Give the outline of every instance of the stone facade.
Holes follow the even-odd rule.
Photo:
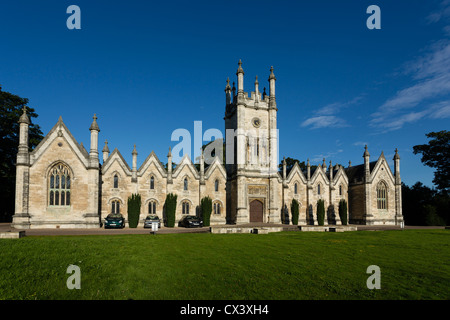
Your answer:
[[[317,225],[317,200],[324,200],[326,210],[325,225],[341,225],[338,210],[339,202],[344,199],[348,205],[348,219],[351,224],[399,224],[403,222],[401,198],[400,158],[396,150],[394,161],[394,173],[390,170],[383,152],[376,162],[371,162],[367,147],[363,155],[364,163],[358,166],[326,165],[325,160],[320,165],[311,167],[308,159],[306,169],[302,170],[297,162],[288,173],[284,160],[282,172],[278,170],[278,146],[277,107],[275,95],[275,76],[272,67],[268,79],[269,93],[260,92],[258,78],[255,79],[254,90],[249,94],[244,91],[244,72],[240,61],[237,73],[237,87],[228,80],[225,90],[226,165],[217,156],[206,169],[203,153],[196,167],[187,156],[173,169],[171,150],[167,156],[167,166],[163,165],[154,152],[150,153],[138,169],[138,152],[135,145],[132,151],[132,164],[130,168],[117,148],[111,154],[106,140],[102,153],[102,164],[99,160],[98,141],[100,131],[95,114],[90,129],[91,139],[89,152],[75,140],[61,118],[33,151],[28,152],[28,132],[29,120],[25,109],[20,121],[20,140],[17,158],[16,205],[13,226],[20,229],[37,228],[98,228],[109,213],[120,212],[128,221],[127,200],[133,194],[140,193],[142,201],[139,226],[143,225],[146,216],[150,213],[155,213],[163,219],[166,194],[177,193],[176,220],[187,214],[198,215],[201,198],[208,196],[213,200],[213,211],[210,224],[281,223],[285,221],[284,209],[290,212],[292,200],[296,199],[300,206],[299,225]]]

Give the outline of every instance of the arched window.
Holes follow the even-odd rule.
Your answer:
[[[340,185],[339,188],[339,195],[343,196],[342,195],[342,185]]]
[[[182,214],[189,214],[189,202],[187,201],[183,201],[182,204]]]
[[[150,181],[150,189],[153,190],[154,189],[154,185],[155,181],[153,180],[155,180],[153,176],[151,176]]]
[[[219,181],[217,180],[215,180],[215,192],[218,192],[219,186]]]
[[[321,186],[322,185],[318,184],[317,189],[318,195],[322,194],[321,193]]]
[[[111,203],[111,213],[116,214],[120,214],[120,201],[118,200],[113,200]]]
[[[148,205],[148,213],[151,214],[156,214],[156,201],[150,201]]]
[[[62,163],[58,163],[50,170],[48,190],[49,190],[49,202],[48,202],[50,206],[70,206],[71,202],[71,180],[70,171],[68,167]]]
[[[294,194],[298,194],[298,187],[297,183],[295,183],[294,188]]]
[[[377,187],[377,209],[387,209],[387,188],[385,184],[386,183],[380,182]]]
[[[184,190],[187,191],[188,189],[188,181],[186,177],[184,180]]]
[[[221,204],[219,202],[215,202],[213,206],[214,214],[220,215],[221,213]]]
[[[113,186],[114,188],[118,188],[118,179],[119,181],[117,173],[115,176],[114,174]]]

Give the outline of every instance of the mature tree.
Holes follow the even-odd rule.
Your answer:
[[[33,123],[33,119],[38,117],[33,108],[27,107],[28,99],[3,91],[0,86],[0,221],[10,221],[11,217],[14,213],[15,185],[16,169],[15,165],[19,142],[19,126],[18,121],[23,112],[23,108],[26,107],[27,112],[29,118],[31,123],[29,129],[29,146],[30,152],[42,140],[43,136],[39,126]]]
[[[288,157],[286,159],[285,157],[286,165],[286,170],[288,174],[290,171],[294,166],[296,162],[297,162],[301,170],[306,170],[307,166],[305,162],[303,161],[301,162],[297,159],[296,159]],[[282,172],[283,166],[283,161],[282,159],[278,167],[281,172]],[[311,165],[311,169],[314,170],[317,166],[315,165]]]
[[[427,138],[432,139],[426,144],[413,146],[413,153],[416,154],[420,153],[422,156],[421,161],[426,165],[433,168],[436,168],[434,175],[433,183],[435,184],[437,189],[446,192],[450,191],[450,131],[445,130],[437,132],[433,132],[426,134]]]

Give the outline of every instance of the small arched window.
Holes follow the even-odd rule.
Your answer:
[[[118,174],[114,175],[113,182],[113,186],[114,188],[118,188],[118,184],[119,178],[118,180],[118,175],[116,175]]]
[[[116,214],[120,214],[120,201],[118,200],[113,200],[111,203],[111,213]]]
[[[386,183],[380,182],[377,187],[377,209],[381,209],[383,210],[387,209],[387,188],[385,184]]]
[[[155,180],[153,176],[151,176],[150,181],[150,189],[153,190],[154,188]]]
[[[298,187],[297,183],[295,183],[294,188],[294,194],[296,194],[297,196],[298,192]]]
[[[183,201],[182,204],[182,214],[187,214],[185,215],[189,214],[189,202],[187,201]]]
[[[343,196],[342,195],[342,185],[340,185],[339,188],[339,195]]]
[[[184,180],[184,190],[187,191],[188,189],[188,181],[186,177]]]
[[[156,201],[150,201],[148,205],[148,213],[151,214],[156,214]]]
[[[321,186],[322,185],[318,184],[317,189],[318,195],[322,194],[321,193]]]
[[[215,202],[213,206],[214,212],[213,210],[214,214],[220,215],[221,213],[221,206],[219,202]]]
[[[68,167],[62,163],[58,163],[51,169],[49,177],[49,186],[48,184],[49,195],[48,197],[50,206],[70,206],[71,202],[71,180],[70,171]]]
[[[217,180],[215,180],[215,192],[218,192],[219,190],[219,181]]]

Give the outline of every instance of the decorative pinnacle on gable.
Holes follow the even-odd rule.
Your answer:
[[[99,132],[100,132],[100,130],[96,120],[97,120],[97,118],[96,114],[94,114],[93,119],[93,121],[89,129],[90,130],[95,130]]]
[[[241,58],[238,63],[239,67],[238,66],[237,74],[241,73],[244,74],[243,68],[242,67],[242,63]]]
[[[103,152],[108,152],[109,154],[110,151],[108,147],[108,143],[106,139],[105,141],[105,145],[102,151]]]
[[[225,90],[226,91],[231,90],[229,76],[227,79],[227,84]]]
[[[18,123],[23,123],[30,124],[30,121],[28,115],[27,117],[26,109],[27,107],[25,106],[22,108],[23,112],[23,113],[19,119]]]
[[[365,145],[365,151],[363,155],[363,157],[366,157],[367,155],[367,157],[371,155],[369,154],[367,145]]]
[[[393,159],[396,160],[400,160],[400,157],[398,153],[398,149],[396,147],[395,152],[395,154]]]
[[[276,79],[273,71],[274,69],[272,65],[270,71],[271,72],[269,77],[269,81],[273,79],[273,80],[277,80]]]
[[[132,155],[137,155],[138,154],[136,149],[136,145],[134,145],[134,148],[132,152]]]

